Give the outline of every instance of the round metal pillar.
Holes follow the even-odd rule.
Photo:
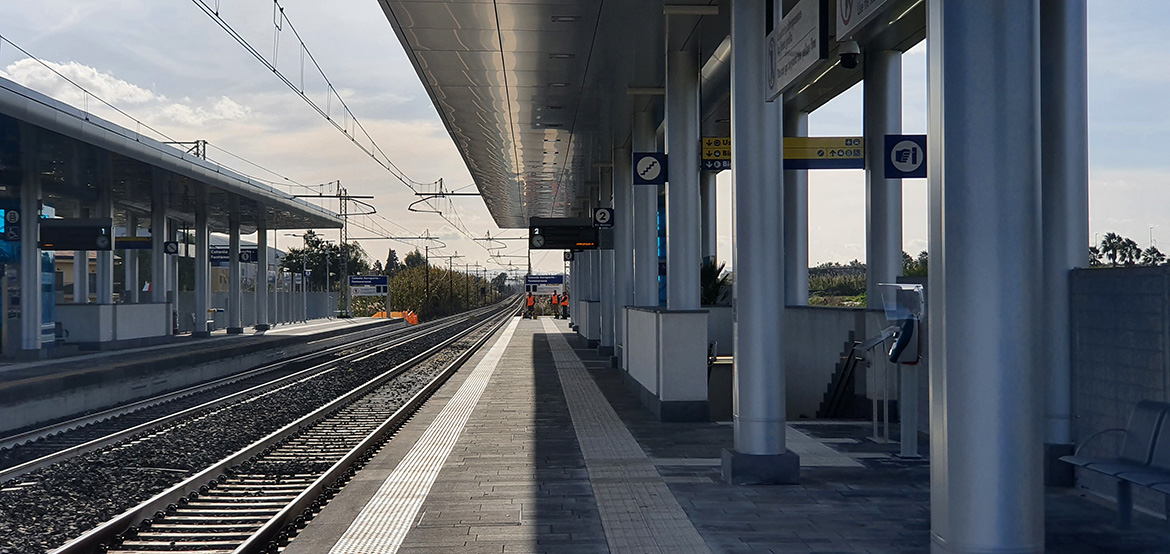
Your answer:
[[[1073,454],[1071,329],[1069,275],[1070,269],[1088,266],[1088,173],[1087,16],[1085,0],[1042,0],[1040,13],[1041,57],[1044,61],[1041,67],[1042,183],[1043,298],[1044,308],[1044,359],[1047,365],[1045,451],[1046,482],[1052,485],[1072,486],[1072,467],[1059,461],[1059,456]]]
[[[614,171],[614,259],[615,308],[614,312],[615,348],[620,349],[625,346],[624,308],[633,304],[634,235],[633,230],[633,193],[631,159],[632,154],[630,148],[618,148],[613,151]]]
[[[699,73],[696,53],[687,50],[667,53],[667,80],[666,95],[668,174],[666,193],[666,218],[667,308],[671,310],[695,310],[700,308],[701,220],[699,185]]]
[[[736,274],[733,290],[734,315],[734,381],[733,385],[734,451],[723,451],[722,474],[730,483],[745,484],[790,483],[799,479],[799,457],[786,450],[785,435],[786,414],[784,353],[782,284],[783,274],[782,209],[782,175],[778,153],[781,147],[782,112],[779,103],[765,102],[767,64],[764,44],[766,15],[764,3],[752,0],[732,0],[731,27],[732,44],[731,111],[733,174],[733,264]]]
[[[784,283],[786,305],[808,305],[809,298],[808,271],[808,170],[784,170],[783,201]],[[799,111],[786,111],[783,116],[784,137],[808,137],[808,113]]]
[[[255,329],[261,332],[270,328],[267,273],[270,261],[267,240],[266,206],[257,206],[256,238],[258,259],[257,260],[257,273],[255,291]]]
[[[1043,408],[1040,330],[1046,324],[1040,316],[1041,246],[1039,0],[927,0],[929,98],[929,137],[928,141],[930,228],[929,318],[931,409],[931,545],[935,553],[1039,553],[1044,551],[1044,491],[1042,475]],[[1011,93],[1004,93],[1004,83],[1011,83]]]
[[[879,308],[883,305],[877,283],[893,283],[902,273],[902,183],[900,179],[886,179],[884,173],[884,134],[901,134],[901,52],[889,50],[867,51],[865,57],[863,94],[866,171],[866,190],[867,238],[866,243],[867,285],[867,305],[872,308]]]
[[[657,230],[657,186],[642,185],[633,187],[634,210],[633,214],[634,274],[634,304],[638,306],[659,306],[658,277]],[[655,134],[656,130],[653,114],[649,112],[636,112],[633,118],[632,142],[634,152],[650,152],[657,151]]]

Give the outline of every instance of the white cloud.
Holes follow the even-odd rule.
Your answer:
[[[85,102],[83,89],[115,105],[130,104],[140,104],[162,99],[153,92],[88,66],[71,61],[62,64],[49,61],[42,63],[30,58],[25,58],[8,65],[3,72],[3,76],[22,85],[70,104],[80,106]],[[62,75],[77,85],[76,87],[61,77]]]
[[[151,119],[164,120],[181,125],[194,126],[199,126],[215,121],[241,120],[247,118],[251,113],[251,109],[240,104],[225,96],[221,98],[208,108],[186,104],[172,103],[153,111]]]

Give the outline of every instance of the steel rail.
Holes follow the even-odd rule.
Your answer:
[[[326,419],[347,405],[447,348],[483,326],[472,326],[369,380],[365,384],[303,416],[203,470],[76,538],[52,551],[52,554],[79,554],[99,551],[134,524],[167,512],[181,498],[186,498],[207,486],[233,467],[271,451],[272,446]],[[500,322],[484,337],[490,337],[498,327],[514,313],[516,301],[510,301],[499,309]],[[457,368],[468,356],[460,356],[451,365]],[[421,403],[422,397],[417,394],[408,403],[416,405]],[[399,409],[392,418],[398,421],[406,420]],[[438,375],[445,380],[453,370],[449,368]],[[336,476],[336,463],[324,476]],[[319,486],[319,480],[312,485],[310,490],[324,490]],[[423,389],[434,391],[439,386],[433,383]],[[289,512],[283,509],[278,515],[284,519]],[[301,494],[293,501],[302,507]],[[343,460],[353,461],[352,450]],[[267,534],[271,528],[266,526],[261,528]],[[385,430],[387,425],[381,425],[378,430]],[[483,344],[481,339],[476,346]]]

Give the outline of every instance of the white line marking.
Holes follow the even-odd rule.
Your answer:
[[[401,462],[387,478],[377,492],[331,550],[330,554],[390,554],[398,551],[437,477],[509,344],[520,319],[514,317],[503,333]]]

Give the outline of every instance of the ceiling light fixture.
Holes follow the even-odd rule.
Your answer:
[[[573,59],[575,56],[575,54],[569,53],[550,53],[549,56],[550,59]]]
[[[550,20],[554,23],[570,23],[578,21],[580,18],[580,16],[572,15],[553,15]]]

